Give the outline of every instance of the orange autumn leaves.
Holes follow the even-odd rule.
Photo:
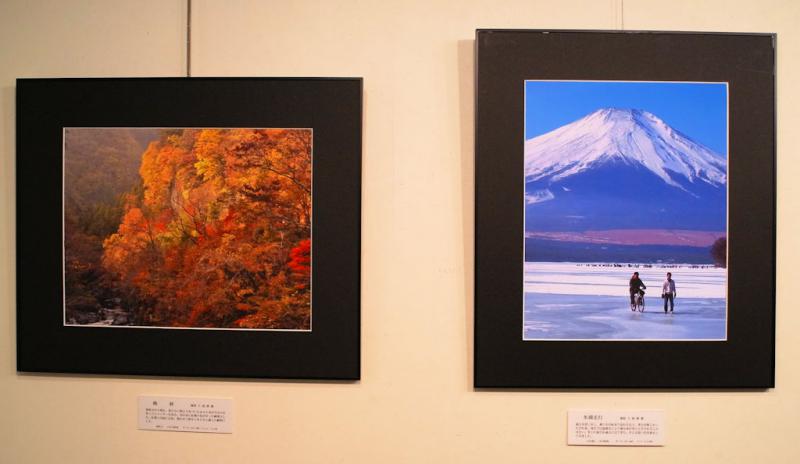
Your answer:
[[[291,329],[310,329],[311,131],[300,129],[185,129],[165,131],[160,140],[151,144],[143,154],[140,171],[143,186],[125,195],[125,211],[118,230],[103,241],[102,265],[139,306],[133,309],[145,325],[193,327],[225,327]]]

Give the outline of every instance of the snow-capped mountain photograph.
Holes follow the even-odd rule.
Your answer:
[[[728,83],[587,81],[525,81],[524,202],[524,340],[725,340],[727,336],[727,302]]]

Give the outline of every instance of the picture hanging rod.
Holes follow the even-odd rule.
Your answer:
[[[186,77],[191,77],[191,32],[192,10],[192,0],[187,0],[187,9],[186,32]]]

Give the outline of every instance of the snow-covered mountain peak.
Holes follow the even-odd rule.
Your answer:
[[[557,181],[598,166],[614,161],[647,168],[668,184],[683,189],[678,181],[683,177],[690,183],[703,182],[716,186],[724,185],[727,180],[727,164],[726,159],[671,127],[657,116],[645,110],[624,108],[601,108],[576,121],[525,142],[525,176],[532,181],[543,179]]]
[[[630,121],[645,114],[652,115],[652,114],[643,110],[630,108],[606,107],[608,108],[601,108],[587,115],[586,118],[594,117],[609,121]]]

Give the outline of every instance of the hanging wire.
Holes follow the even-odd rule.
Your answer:
[[[192,9],[192,0],[187,0],[187,10],[186,33],[186,77],[191,77],[191,31]]]

